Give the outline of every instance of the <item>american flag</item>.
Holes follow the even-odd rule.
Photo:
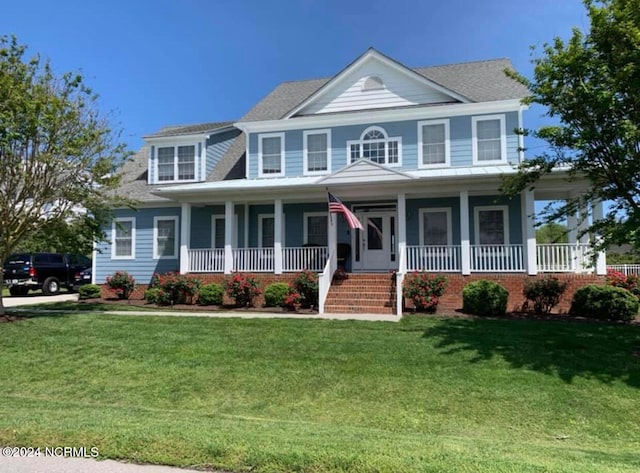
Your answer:
[[[356,229],[364,230],[364,229],[361,223],[355,215],[336,197],[332,194],[328,192],[329,208],[329,213],[339,213],[343,215],[347,223],[351,229]]]

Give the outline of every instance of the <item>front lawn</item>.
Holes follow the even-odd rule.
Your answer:
[[[217,468],[235,471],[280,472],[634,472],[640,469],[640,327],[563,322],[505,321],[430,317],[406,319],[399,323],[304,320],[259,320],[109,316],[97,314],[43,316],[1,325],[0,360],[0,444],[32,446],[98,446],[101,456],[139,462]]]

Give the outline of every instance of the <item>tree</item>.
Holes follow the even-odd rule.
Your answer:
[[[589,189],[559,205],[547,207],[542,214],[547,222],[565,218],[594,202],[607,202],[608,208],[603,219],[584,226],[581,233],[599,234],[599,238],[591,240],[598,251],[612,244],[631,243],[636,249],[640,248],[640,114],[640,0],[584,0],[590,21],[590,30],[584,33],[575,27],[567,43],[556,37],[551,44],[544,44],[542,57],[533,60],[534,76],[531,81],[521,76],[510,74],[529,87],[531,94],[525,101],[529,104],[539,104],[547,108],[546,115],[556,120],[558,124],[542,127],[536,131],[520,131],[547,141],[550,150],[521,164],[517,174],[504,178],[502,192],[511,195],[535,186],[536,182],[556,169],[565,167],[568,180],[587,179]]]
[[[127,156],[124,145],[118,143],[119,134],[112,131],[106,120],[96,109],[97,96],[85,85],[81,75],[69,73],[57,76],[53,72],[49,62],[41,60],[39,56],[25,58],[26,47],[18,44],[16,38],[0,37],[0,262],[4,261],[21,243],[41,232],[68,222],[80,213],[84,215],[85,229],[95,241],[104,238],[101,228],[111,217],[111,208],[122,201],[113,192],[119,181],[117,170]],[[5,311],[0,293],[0,316],[5,316]],[[2,272],[0,272],[0,289],[4,284]]]
[[[548,222],[536,230],[535,234],[537,243],[567,243],[568,241],[567,227],[565,225],[554,222]]]

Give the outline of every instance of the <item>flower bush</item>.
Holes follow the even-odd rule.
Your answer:
[[[126,272],[117,271],[111,276],[106,278],[106,283],[109,288],[113,290],[120,299],[129,299],[129,298],[135,289],[136,285],[135,279],[130,275]]]
[[[170,272],[163,274],[154,274],[151,281],[150,288],[160,288],[164,293],[161,297],[161,302],[155,302],[161,304],[194,304],[199,290],[202,284],[200,279],[192,276],[184,275],[174,272]]]
[[[147,302],[151,304],[164,305],[170,305],[171,301],[167,293],[162,289],[158,287],[151,287],[146,290],[144,294],[144,298]]]
[[[640,299],[640,277],[637,275],[626,275],[620,272],[612,270],[608,270],[606,279],[607,285],[621,288],[626,289],[639,299]]]
[[[225,279],[224,284],[225,291],[229,297],[235,300],[235,303],[238,307],[253,306],[256,297],[262,293],[259,287],[259,281],[254,276],[241,273],[236,273]]]
[[[439,302],[439,298],[443,295],[447,285],[447,279],[443,276],[434,276],[423,273],[414,272],[409,274],[404,278],[403,287],[403,295],[412,301],[417,311],[431,313],[435,312]]]
[[[292,311],[296,309],[296,305],[300,304],[301,300],[301,297],[299,293],[294,290],[296,289],[290,288],[290,289],[286,296],[284,297],[283,306],[284,307],[289,310]]]
[[[319,291],[318,276],[316,273],[308,270],[305,270],[295,275],[291,283],[291,287],[300,295],[302,306],[306,308],[318,306],[318,295]]]
[[[567,287],[567,283],[560,282],[558,278],[549,276],[543,278],[525,282],[523,290],[523,294],[527,301],[527,306],[530,300],[534,313],[539,315],[544,314],[549,314],[553,308],[558,304]]]

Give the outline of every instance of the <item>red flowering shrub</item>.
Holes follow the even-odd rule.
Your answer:
[[[194,304],[199,290],[202,284],[201,280],[195,277],[181,274],[174,272],[170,272],[163,274],[154,274],[151,280],[150,288],[159,289],[157,304]]]
[[[261,294],[261,290],[259,288],[259,281],[254,276],[241,273],[235,273],[224,280],[224,288],[228,296],[234,299],[237,307],[253,306],[256,297]]]
[[[120,299],[129,299],[135,288],[136,284],[134,278],[126,272],[117,271],[111,276],[106,278],[106,282],[107,286],[115,292]]]
[[[615,287],[619,287],[625,289],[629,291],[640,300],[640,277],[637,275],[626,275],[620,272],[612,270],[608,270],[606,280],[608,285]]]
[[[296,274],[290,284],[292,289],[300,295],[302,306],[306,308],[311,307],[317,307],[318,301],[319,286],[317,273],[308,270],[304,270]]]
[[[404,278],[403,287],[403,295],[411,299],[417,311],[423,312],[434,313],[436,310],[439,302],[439,298],[443,295],[447,285],[447,279],[443,276],[434,276],[424,273],[413,272],[409,274]]]
[[[295,306],[301,302],[301,295],[293,289],[291,288],[287,294],[284,299],[283,306],[287,309],[292,311],[296,308]]]

